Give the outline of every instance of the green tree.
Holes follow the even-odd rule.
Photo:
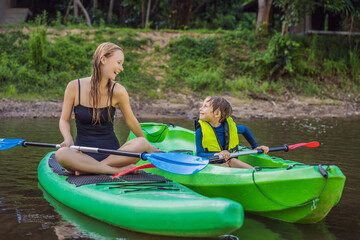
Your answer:
[[[282,36],[283,36],[287,35],[289,27],[293,26],[299,23],[303,18],[306,14],[310,14],[315,8],[317,6],[322,3],[316,1],[310,0],[273,0],[275,6],[280,8],[283,14],[281,17],[282,26],[282,30],[281,32]]]

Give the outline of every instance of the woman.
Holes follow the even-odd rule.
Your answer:
[[[150,145],[144,136],[139,123],[132,111],[129,101],[129,97],[125,88],[121,85],[114,82],[116,75],[123,71],[124,55],[122,49],[115,44],[106,42],[99,45],[93,56],[93,67],[92,76],[71,81],[66,88],[61,116],[59,123],[59,128],[64,139],[59,150],[55,154],[57,161],[68,171],[77,175],[87,173],[114,174],[132,168],[139,159],[124,156],[110,155],[106,155],[81,152],[68,147],[74,144],[70,131],[70,120],[73,107],[74,109],[77,131],[77,136],[74,145],[103,148],[118,149],[125,151],[138,152],[152,152],[157,150],[154,146]],[[125,143],[121,148],[113,130],[113,122],[116,106],[119,107],[125,119],[127,126],[133,131],[137,138]]]

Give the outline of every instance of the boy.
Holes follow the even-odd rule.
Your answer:
[[[230,153],[236,151],[239,144],[239,139],[238,134],[241,133],[250,144],[253,149],[262,149],[266,155],[269,150],[268,146],[258,146],[258,145],[248,128],[245,126],[235,124],[231,117],[232,112],[232,108],[229,102],[220,97],[212,96],[205,99],[201,108],[200,109],[199,121],[200,127],[196,131],[196,147],[197,155],[203,157],[208,157],[221,154],[225,158],[222,160],[212,161],[211,163],[229,167],[246,168],[253,169],[252,166],[239,160],[236,158],[230,158]]]

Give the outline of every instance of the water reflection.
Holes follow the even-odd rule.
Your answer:
[[[304,119],[300,120],[237,120],[237,124],[247,125],[259,143],[274,147],[302,142],[318,141],[322,144],[316,149],[301,148],[285,153],[277,153],[273,155],[292,160],[307,163],[330,163],[338,165],[347,178],[342,198],[325,219],[319,223],[309,225],[291,224],[246,214],[246,219],[243,227],[233,234],[241,239],[357,239],[360,233],[359,222],[359,207],[358,200],[360,196],[360,178],[358,174],[360,160],[358,151],[360,144],[360,121],[356,119]],[[64,236],[81,239],[159,239],[159,237],[145,234],[141,234],[119,229],[90,218],[64,206],[60,207],[56,204],[38,188],[37,171],[37,165],[49,150],[35,147],[16,147],[8,150],[0,151],[0,237],[6,239],[60,239]],[[62,138],[58,128],[58,119],[2,119],[0,126],[0,138],[20,138],[35,142],[61,143]],[[192,129],[194,125],[191,120],[165,119],[140,119],[141,122],[157,122],[170,123]],[[115,124],[115,131],[121,143],[125,141],[129,131],[123,121],[117,120]],[[162,239],[177,239],[168,237]],[[75,134],[74,127],[71,132]],[[71,217],[67,216],[72,211]]]

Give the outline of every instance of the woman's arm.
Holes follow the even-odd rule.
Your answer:
[[[116,84],[114,89],[114,93],[113,98],[114,98],[116,102],[115,102],[119,107],[125,119],[125,121],[127,125],[134,134],[138,137],[144,137],[141,127],[138,121],[134,115],[132,110],[131,107],[128,93],[125,88],[121,85],[120,84]]]
[[[74,144],[73,139],[71,135],[70,128],[70,119],[75,98],[77,87],[77,82],[75,81],[71,81],[67,86],[66,90],[65,91],[64,98],[61,115],[59,122],[59,129],[64,139],[64,140],[61,144],[62,147],[69,147],[69,146]]]

